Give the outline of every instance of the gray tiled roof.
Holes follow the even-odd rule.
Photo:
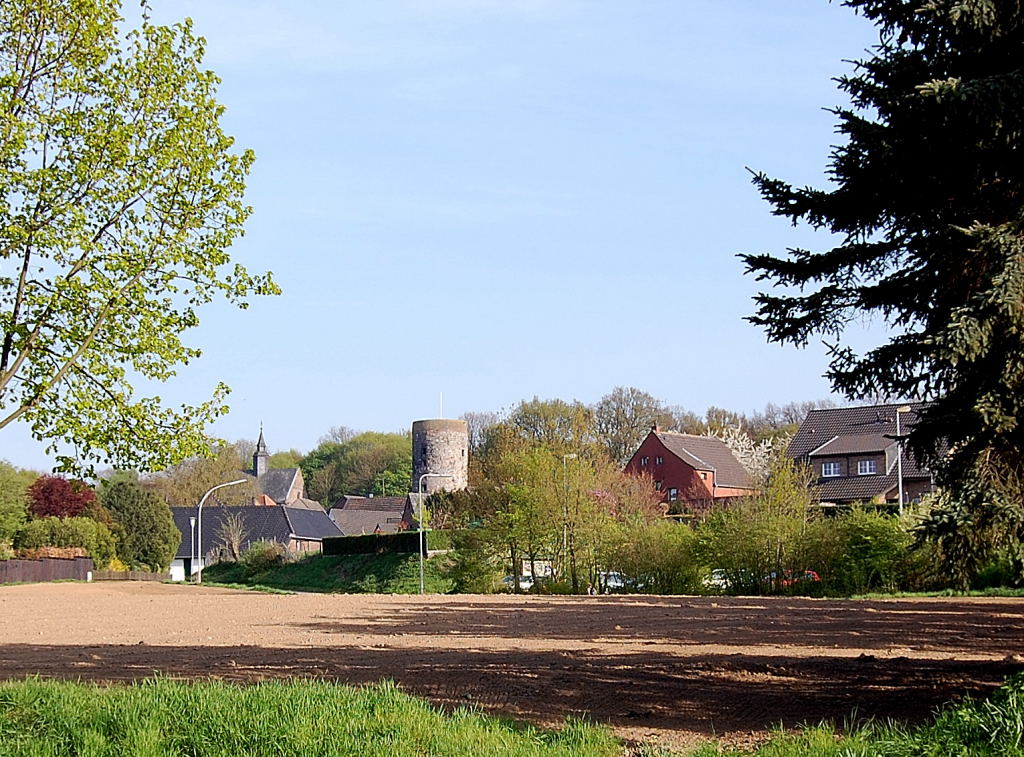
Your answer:
[[[298,474],[299,468],[289,468],[285,469],[271,469],[258,479],[259,486],[262,492],[270,497],[279,504],[284,504]]]
[[[718,486],[741,488],[751,488],[753,484],[748,473],[737,460],[727,445],[721,439],[679,433],[655,431],[656,436],[667,449],[695,469],[715,472],[715,481]]]
[[[816,486],[818,498],[823,501],[846,501],[850,502],[861,501],[870,501],[897,488],[897,475],[895,471],[885,475],[848,476],[820,479]],[[908,477],[904,475],[905,482]]]
[[[321,512],[325,512],[323,506],[317,501],[301,497],[300,497],[287,504],[287,507],[291,509],[303,509]]]
[[[336,536],[341,535],[341,531],[322,508],[318,506],[315,510],[311,509],[287,507],[283,508],[291,527],[292,535],[298,538],[315,540],[330,536]]]
[[[880,434],[859,434],[847,436],[837,436],[827,442],[820,447],[807,454],[812,457],[844,455],[866,453],[879,453],[896,444],[895,439],[889,439]]]
[[[396,512],[400,514],[404,511],[408,497],[407,495],[396,496],[366,497],[351,495],[346,495],[332,505],[332,510],[336,509],[349,511],[360,510],[365,510],[379,512]]]
[[[342,534],[349,536],[375,533],[378,529],[380,533],[396,533],[400,527],[403,513],[390,510],[377,511],[366,509],[333,509],[335,521]]]
[[[806,460],[815,459],[818,496],[822,501],[841,502],[868,501],[898,489],[898,467],[896,463],[896,409],[907,405],[912,409],[901,414],[900,432],[905,436],[913,426],[924,403],[899,403],[895,404],[811,410],[788,446],[787,454],[792,458]],[[873,453],[886,455],[884,461],[879,463],[879,474],[820,477],[820,458],[866,455]],[[918,465],[904,446],[902,452],[903,481],[929,479],[930,472]]]
[[[884,441],[886,436],[896,437],[896,409],[905,405],[910,407],[911,411],[901,414],[901,433],[905,436],[915,422],[918,413],[926,403],[914,402],[870,406],[820,409],[810,411],[791,441],[786,454],[792,458],[805,458],[817,448],[827,443],[837,444],[834,449],[841,449],[846,442],[831,442],[836,437],[881,437]],[[905,478],[929,477],[928,471],[920,467],[904,447],[903,466]],[[823,452],[818,454],[856,454],[856,450]]]
[[[243,549],[255,541],[274,541],[287,545],[292,536],[313,541],[328,536],[339,536],[339,530],[322,509],[318,513],[312,510],[293,508],[281,506],[248,505],[237,507],[220,506],[203,508],[202,517],[202,554],[211,551],[222,542],[221,533],[222,523],[233,513],[242,518],[245,534],[242,545]],[[190,557],[192,535],[189,518],[196,516],[196,508],[171,507],[172,517],[182,536],[182,540],[176,553],[177,558]]]

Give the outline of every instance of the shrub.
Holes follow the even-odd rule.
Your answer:
[[[618,533],[609,549],[605,562],[606,569],[632,579],[635,583],[628,589],[661,594],[693,593],[697,590],[702,569],[697,553],[697,538],[691,526],[670,521],[643,522],[638,520],[619,524]]]
[[[1007,587],[1019,587],[1024,585],[1024,577],[1019,568],[1019,558],[1015,560],[1011,555],[1005,552],[999,552],[991,557],[980,569],[971,584],[971,589],[981,589]]]
[[[47,517],[27,522],[15,537],[14,546],[18,548],[33,549],[48,547],[79,547],[84,549],[92,559],[97,569],[105,569],[116,555],[116,545],[114,537],[106,526],[90,519],[77,517],[62,519],[55,517]]]
[[[271,569],[285,562],[287,557],[287,552],[284,546],[277,541],[253,541],[242,554],[239,562],[241,563],[247,575],[254,575]]]
[[[489,552],[486,541],[480,528],[471,527],[461,530],[452,532],[453,559],[447,572],[454,585],[454,590],[459,593],[489,593],[495,591],[501,584],[502,571],[495,559]]]
[[[844,594],[861,593],[878,590],[893,591],[903,588],[905,571],[904,566],[912,541],[912,537],[897,516],[857,508],[836,519],[843,548],[843,555],[838,564],[835,574],[829,577],[830,582]]]
[[[56,517],[65,518],[77,516],[96,500],[96,493],[82,481],[65,479],[58,476],[42,475],[28,488],[29,510],[34,517]]]

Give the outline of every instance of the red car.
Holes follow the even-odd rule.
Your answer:
[[[766,582],[775,583],[782,587],[790,587],[797,584],[819,582],[821,580],[819,574],[814,570],[797,571],[787,570],[783,571],[780,581],[777,573],[773,572],[766,577]]]

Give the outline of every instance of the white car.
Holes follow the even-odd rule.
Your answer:
[[[706,588],[723,590],[731,587],[731,582],[725,570],[723,569],[713,569],[711,573],[703,578],[702,585]]]
[[[519,578],[519,586],[521,590],[529,590],[534,585],[534,580],[532,576],[522,575]],[[507,576],[502,579],[502,583],[511,590],[515,590],[515,580],[513,576]]]

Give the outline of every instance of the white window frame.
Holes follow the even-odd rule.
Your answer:
[[[673,502],[678,501],[678,489],[674,487],[668,489],[668,501]]]
[[[859,460],[857,464],[857,471],[858,475],[873,475],[877,474],[877,460]]]
[[[643,467],[648,465],[649,461],[649,457],[647,456],[642,456],[640,460],[640,465]]]
[[[663,464],[663,456],[657,456],[656,459],[656,464],[660,465]]]
[[[821,475],[823,478],[838,477],[842,475],[842,467],[840,462],[831,461],[833,462],[823,462],[821,465]]]

